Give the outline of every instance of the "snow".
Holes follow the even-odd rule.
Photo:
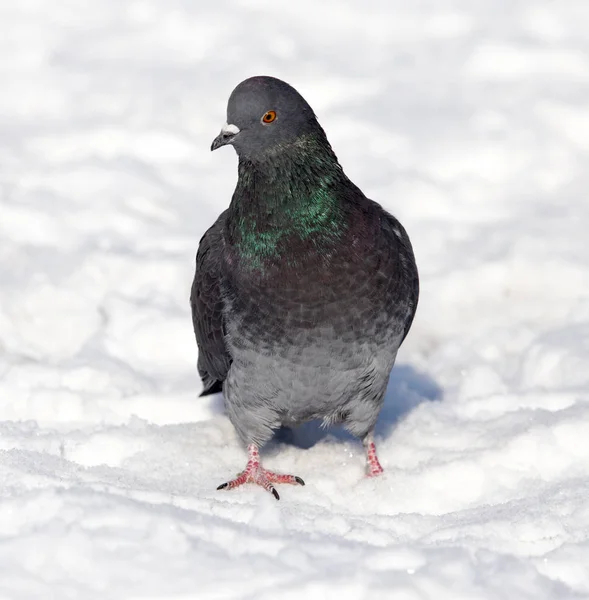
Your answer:
[[[0,598],[232,599],[365,598],[480,600],[589,598],[589,301],[588,186],[589,5],[582,0],[451,0],[275,3],[264,0],[23,1],[0,3],[0,356]],[[224,120],[227,97],[237,82],[253,74],[274,74],[294,84],[313,105],[351,179],[402,219],[413,240],[422,279],[422,297],[415,324],[400,353],[376,435],[385,476],[364,479],[362,446],[338,430],[324,432],[313,423],[269,445],[262,456],[266,467],[303,476],[306,487],[281,487],[281,501],[254,487],[219,493],[214,488],[244,466],[245,455],[217,397],[201,399],[188,303],[194,257],[201,234],[228,202],[237,174],[233,150],[208,151]]]

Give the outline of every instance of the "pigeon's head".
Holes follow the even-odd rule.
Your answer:
[[[290,146],[303,136],[310,133],[323,133],[310,106],[298,92],[288,84],[276,78],[265,76],[257,76],[245,80],[236,87],[229,98],[227,110],[227,121],[220,133],[212,143],[211,151],[228,144],[233,145],[238,155],[249,160],[262,160],[269,154]]]

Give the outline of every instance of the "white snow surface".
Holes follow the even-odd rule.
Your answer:
[[[0,1],[0,595],[1,599],[305,599],[493,600],[589,598],[589,111],[589,5],[586,0],[392,0],[271,2],[264,0],[62,0]],[[398,357],[376,435],[385,476],[365,479],[361,444],[336,429],[325,432],[312,423],[267,445],[262,455],[266,466],[305,478],[306,487],[280,487],[281,502],[252,485],[226,493],[214,488],[245,466],[245,454],[224,412],[221,396],[201,398],[188,298],[199,237],[229,202],[236,177],[236,157],[230,148],[210,154],[209,145],[224,123],[227,97],[238,81],[255,74],[272,74],[293,83],[314,107],[349,177],[401,219],[411,235],[421,275],[422,295],[415,324]]]

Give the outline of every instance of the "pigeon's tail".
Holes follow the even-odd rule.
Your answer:
[[[206,378],[208,379],[203,379],[203,384],[204,388],[202,392],[200,393],[199,397],[210,395],[222,392],[222,382],[211,378]]]

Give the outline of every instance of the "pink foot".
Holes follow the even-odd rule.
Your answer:
[[[367,462],[367,477],[374,477],[382,474],[384,470],[379,461],[376,452],[376,448],[371,435],[365,439],[364,444],[366,450]]]
[[[248,448],[249,459],[245,469],[236,478],[220,485],[217,489],[220,490],[225,489],[229,490],[247,483],[251,483],[259,485],[269,492],[273,494],[278,501],[280,498],[278,493],[272,484],[275,483],[281,483],[305,485],[304,481],[299,477],[291,475],[278,474],[267,470],[261,467],[258,448],[252,443]]]

